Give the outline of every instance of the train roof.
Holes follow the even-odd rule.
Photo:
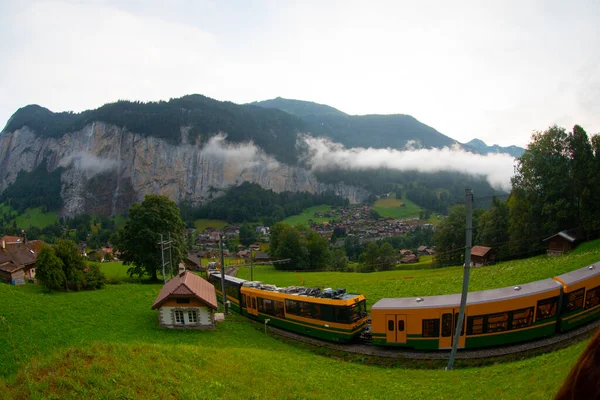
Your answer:
[[[566,285],[574,284],[589,278],[600,274],[600,262],[594,264],[569,272],[555,277]]]
[[[483,291],[475,292],[469,292],[467,298],[467,305],[506,300],[552,291],[560,288],[559,283],[551,279],[547,279],[539,281],[521,285]],[[400,298],[385,298],[380,300],[372,306],[371,310],[400,309],[429,308],[456,307],[460,307],[460,302],[461,294],[452,294],[450,295],[435,296]]]
[[[335,300],[351,300],[362,295],[358,294],[346,293],[345,289],[333,289],[329,288],[322,290],[319,288],[307,288],[300,286],[278,287],[274,285],[264,284],[262,282],[246,280],[228,275],[225,275],[225,281],[241,286],[263,291],[284,294],[301,298],[319,298]],[[221,280],[220,272],[210,272],[209,274]]]

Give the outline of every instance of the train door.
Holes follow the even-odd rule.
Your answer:
[[[248,302],[247,307],[247,311],[249,315],[258,316],[257,306],[256,297],[253,295],[247,295]]]
[[[441,319],[440,324],[441,328],[439,346],[440,349],[448,349],[452,348],[453,340],[455,333],[456,326],[458,322],[458,313],[459,309],[444,309],[441,313]],[[459,338],[458,347],[462,349],[465,345],[465,341],[464,330],[465,322],[463,319],[463,323]],[[466,314],[465,319],[466,321]]]
[[[386,317],[386,343],[406,343],[406,315],[397,315],[388,314]]]

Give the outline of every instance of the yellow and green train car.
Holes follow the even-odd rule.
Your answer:
[[[328,289],[322,291],[317,289],[308,289],[301,287],[278,288],[272,285],[264,285],[258,282],[247,281],[226,275],[225,280],[226,295],[232,309],[244,315],[262,322],[266,321],[270,325],[305,335],[336,342],[343,342],[351,340],[362,333],[367,323],[366,300],[363,295],[346,293],[343,289],[334,290]],[[218,298],[221,299],[221,276],[213,272],[209,277],[209,281],[215,286]]]
[[[561,311],[558,323],[560,331],[566,331],[577,327],[600,317],[600,262],[586,267],[555,277],[556,281],[560,282],[563,287],[563,295]]]
[[[551,279],[510,287],[478,292],[468,293],[465,315],[458,343],[459,348],[469,348],[493,346],[524,341],[554,334],[556,330],[557,313],[561,292],[560,284]],[[415,298],[395,298],[383,299],[374,304],[371,309],[372,339],[374,344],[390,346],[403,346],[426,350],[451,348],[457,322],[460,304],[460,294]]]

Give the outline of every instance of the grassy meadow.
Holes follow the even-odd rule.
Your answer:
[[[58,216],[57,212],[53,212],[43,213],[40,207],[28,209],[22,214],[20,215],[8,205],[2,203],[0,206],[0,214],[8,214],[11,216],[11,220],[15,220],[18,227],[24,229],[28,228],[32,226],[43,228],[58,221]]]
[[[400,218],[418,218],[422,208],[403,196],[402,200],[396,199],[394,192],[390,196],[377,200],[374,205],[373,209],[377,211],[382,217],[389,217],[397,219]]]
[[[290,216],[283,220],[282,222],[293,226],[298,225],[302,225],[309,226],[309,220],[320,223],[323,222],[327,222],[332,218],[319,217],[315,217],[314,214],[318,212],[320,213],[324,213],[330,210],[332,207],[328,205],[319,205],[304,209],[301,214],[297,215]]]
[[[264,334],[262,326],[236,315],[231,315],[212,332],[159,329],[156,312],[150,309],[162,286],[153,284],[123,283],[92,292],[56,292],[49,294],[38,285],[30,284],[18,287],[2,284],[0,290],[0,398],[14,399],[45,398],[74,398],[193,399],[197,398],[308,399],[333,398],[372,399],[376,398],[439,399],[453,398],[548,399],[552,397],[585,346],[585,341],[551,353],[521,360],[476,367],[472,363],[458,361],[454,371],[443,371],[445,362],[422,363],[391,359],[386,367],[374,365],[368,357],[332,354]],[[257,279],[282,286],[303,283],[309,286],[346,287],[349,291],[365,293],[371,304],[382,297],[431,295],[458,292],[461,286],[462,270],[458,267],[414,271],[398,270],[368,274],[327,272],[299,273],[278,271],[266,266],[258,266],[254,272]],[[587,265],[600,259],[600,240],[582,244],[571,254],[550,259],[542,256],[472,270],[470,290],[480,290],[527,282],[548,277]],[[101,263],[105,274],[126,279],[126,268],[118,263]],[[240,275],[249,274],[249,269],[242,268]]]
[[[220,229],[224,228],[227,224],[227,222],[222,220],[208,219],[195,219],[194,224],[195,228],[200,232],[204,231],[207,228],[211,227],[216,229]]]

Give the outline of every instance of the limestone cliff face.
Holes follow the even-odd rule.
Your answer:
[[[310,171],[302,168],[283,164],[261,151],[250,161],[235,152],[211,153],[210,149],[182,141],[181,145],[174,145],[158,138],[139,135],[118,127],[99,122],[86,125],[82,130],[70,133],[58,138],[45,138],[38,136],[26,127],[0,135],[0,192],[15,180],[19,171],[32,171],[45,159],[50,170],[63,166],[61,194],[64,206],[61,214],[70,216],[85,212],[109,215],[126,211],[133,202],[141,202],[145,194],[156,194],[167,195],[176,202],[187,201],[197,204],[207,201],[217,189],[223,189],[249,181],[275,191],[305,191],[313,193],[332,190],[354,202],[362,201],[369,194],[364,189],[343,185],[329,185],[320,183]],[[182,128],[182,139],[186,137],[186,130]]]

